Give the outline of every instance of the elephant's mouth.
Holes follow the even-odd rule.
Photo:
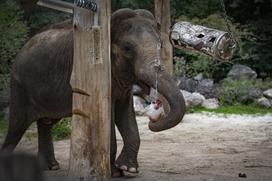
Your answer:
[[[166,100],[168,102],[170,110],[168,114],[163,118],[159,121],[150,121],[149,123],[149,127],[151,131],[157,132],[165,130],[171,128],[175,126],[182,121],[182,119],[185,113],[185,102],[183,96],[172,77],[163,69],[158,71],[158,76],[158,80],[157,78],[158,83],[157,85],[158,91]],[[142,82],[143,82],[150,87],[156,87],[156,75],[155,71],[156,71],[154,67],[154,71],[148,71],[142,70],[138,75],[138,76]]]

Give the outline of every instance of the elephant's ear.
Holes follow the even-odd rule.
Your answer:
[[[135,12],[139,15],[145,18],[150,19],[155,21],[155,18],[151,12],[147,10],[143,9],[138,9],[133,12]]]

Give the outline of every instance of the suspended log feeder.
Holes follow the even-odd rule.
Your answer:
[[[189,22],[178,22],[172,27],[170,35],[170,39],[173,46],[180,49],[186,49],[193,50],[204,53],[216,59],[221,60],[228,60],[232,58],[236,49],[237,45],[234,39],[230,33],[197,25],[194,25]]]

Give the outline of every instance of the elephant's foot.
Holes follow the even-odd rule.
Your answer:
[[[43,170],[59,170],[60,168],[59,164],[55,159],[51,160],[47,159],[40,159],[41,161],[41,163]]]
[[[43,170],[50,170],[54,171],[55,170],[59,170],[60,168],[59,164],[56,160],[55,162],[46,162],[48,163],[44,164],[43,168],[45,169]]]
[[[112,166],[111,169],[111,177],[114,178],[122,177],[123,175],[122,170],[121,170],[115,166]]]
[[[121,154],[118,158],[116,162],[116,166],[121,170],[122,170],[124,176],[127,177],[134,177],[138,176],[138,163],[136,158],[130,157],[125,154],[126,153],[121,153]]]
[[[59,163],[57,162],[53,163],[48,164],[48,169],[51,170],[59,170],[60,168]]]
[[[43,170],[54,170],[52,171],[57,170],[61,169],[60,168],[59,164],[56,160],[56,162],[52,162],[48,163],[46,165],[45,164],[43,168],[45,169]]]

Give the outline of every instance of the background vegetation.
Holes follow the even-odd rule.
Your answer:
[[[271,87],[272,69],[272,0],[224,0],[231,29],[239,43],[239,50],[231,62],[220,62],[198,53],[174,49],[174,56],[183,57],[182,61],[178,60],[174,61],[175,76],[181,76],[192,77],[201,73],[207,78],[212,78],[218,81],[225,77],[227,73],[233,64],[238,63],[250,66],[258,73],[258,78],[269,80],[264,84],[256,80],[246,80],[242,83],[233,81],[229,82],[225,80],[223,83],[227,91],[227,95],[232,99],[236,99],[235,90],[245,90],[238,93],[246,93],[248,87],[253,86],[262,89]],[[71,15],[36,6],[25,8],[15,0],[0,0],[0,79],[9,73],[11,65],[16,55],[27,40],[40,30],[44,26],[71,18]],[[171,10],[172,24],[177,21],[182,20],[189,21],[198,24],[227,31],[223,10],[219,0],[171,0]],[[127,7],[134,9],[139,8],[143,8],[154,12],[154,0],[112,0],[112,11],[122,8]],[[55,134],[53,138],[58,139],[69,136],[70,121],[61,121],[54,129]],[[263,109],[259,109],[254,106],[250,107],[238,105],[234,105],[231,112],[239,111],[248,113],[263,112]],[[0,115],[0,133],[1,127],[5,127],[7,123],[2,121],[3,118]],[[224,106],[217,111],[227,112]],[[199,109],[188,110],[194,112]],[[266,110],[271,112],[271,108]],[[66,0],[71,2],[74,0]]]
[[[220,63],[204,55],[193,52],[184,51],[175,49],[175,55],[185,57],[185,69],[180,62],[174,62],[176,66],[176,75],[186,74],[188,76],[193,76],[201,72],[207,77],[212,77],[218,80],[225,76],[232,64],[237,63],[248,65],[252,68],[257,71],[259,77],[264,78],[272,76],[272,44],[272,6],[270,0],[225,0],[226,7],[229,21],[236,38],[239,42],[240,50],[236,55],[231,63],[227,62]],[[70,18],[72,16],[42,7],[34,6],[26,10],[17,2],[13,0],[2,0],[0,3],[0,64],[0,72],[6,72],[16,54],[27,40],[40,29],[44,26]],[[172,22],[180,20],[184,20],[210,27],[226,30],[226,25],[220,0],[171,0],[171,10]],[[134,9],[139,8],[143,8],[154,11],[154,0],[112,0],[112,11],[125,7],[129,7]]]

